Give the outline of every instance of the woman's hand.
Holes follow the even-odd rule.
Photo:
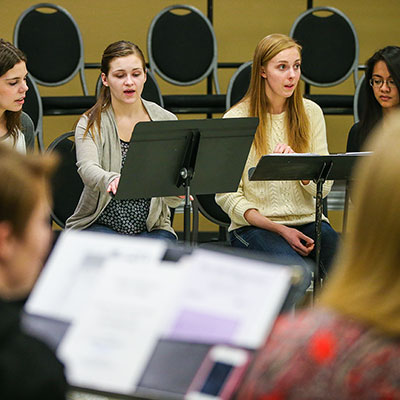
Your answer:
[[[273,153],[288,154],[295,153],[293,149],[288,145],[282,143],[278,143],[275,147]]]
[[[295,153],[293,149],[288,145],[282,143],[278,143],[275,147],[273,153],[284,154],[291,154]],[[303,185],[308,185],[310,181],[308,180],[302,180]]]
[[[285,226],[280,233],[280,234],[289,244],[294,250],[302,256],[308,256],[314,248],[314,240],[304,234],[296,229]]]
[[[109,184],[107,188],[107,192],[111,192],[115,195],[117,191],[120,179],[120,177],[117,177]]]
[[[179,198],[185,200],[186,196],[184,195],[180,195],[182,196],[178,196]],[[190,201],[194,201],[194,197],[191,195],[189,196],[190,200]]]
[[[245,212],[244,217],[250,225],[251,225],[274,232],[278,234],[285,239],[294,250],[298,253],[303,256],[308,256],[314,247],[314,240],[304,234],[296,229],[288,227],[284,225],[275,223],[268,218],[260,214],[258,210],[254,209],[249,209]]]

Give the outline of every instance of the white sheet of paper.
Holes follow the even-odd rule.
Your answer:
[[[173,310],[166,332],[167,337],[192,341],[208,342],[212,343],[221,342],[251,348],[256,348],[261,345],[271,328],[287,294],[291,278],[291,269],[283,266],[211,252],[197,250],[191,257],[184,261],[187,265],[182,287],[176,305]]]
[[[150,263],[160,260],[166,249],[166,244],[162,241],[88,232],[74,231],[67,231],[62,233],[53,251],[30,296],[25,308],[28,313],[71,322],[80,312],[82,306],[88,302],[92,294],[91,289],[100,275],[100,271],[108,261],[126,259],[134,267],[142,262]]]
[[[131,263],[123,262],[109,262],[105,265],[100,278],[97,282],[93,295],[63,339],[56,353],[67,366],[66,372],[68,380],[72,385],[125,394],[132,394],[139,380],[165,325],[165,318],[179,278],[179,269],[175,264],[163,266],[147,262],[132,269]]]

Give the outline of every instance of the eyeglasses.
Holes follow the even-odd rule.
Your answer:
[[[370,85],[374,88],[381,88],[385,82],[388,87],[392,89],[397,87],[395,81],[391,78],[386,80],[379,78],[373,78],[369,80]]]

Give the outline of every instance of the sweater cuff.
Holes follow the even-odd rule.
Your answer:
[[[252,203],[245,200],[236,205],[234,215],[236,224],[246,226],[250,226],[249,222],[245,219],[244,215],[248,209],[254,209],[258,210],[258,207],[253,204]]]

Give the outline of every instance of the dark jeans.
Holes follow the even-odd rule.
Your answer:
[[[315,261],[315,249],[310,253],[308,257],[303,257],[295,251],[283,237],[273,232],[252,226],[247,226],[235,230],[229,233],[232,247],[245,248],[265,253],[278,262],[281,259],[283,263],[299,264],[307,267],[308,272],[311,264],[310,260]],[[323,277],[327,274],[336,254],[339,236],[327,222],[323,221],[321,228],[321,243],[320,260]],[[294,302],[300,299],[307,289],[311,282],[311,272],[307,273],[303,282],[298,288],[298,292],[294,296]],[[307,224],[293,227],[315,240],[315,222]]]
[[[160,229],[159,229],[149,232],[145,231],[134,235],[132,236],[142,237],[146,237],[158,239],[162,239],[172,241],[176,241],[176,238],[174,234],[168,231]],[[118,234],[117,232],[110,228],[104,225],[98,224],[95,223],[84,230],[89,231],[105,233]]]

